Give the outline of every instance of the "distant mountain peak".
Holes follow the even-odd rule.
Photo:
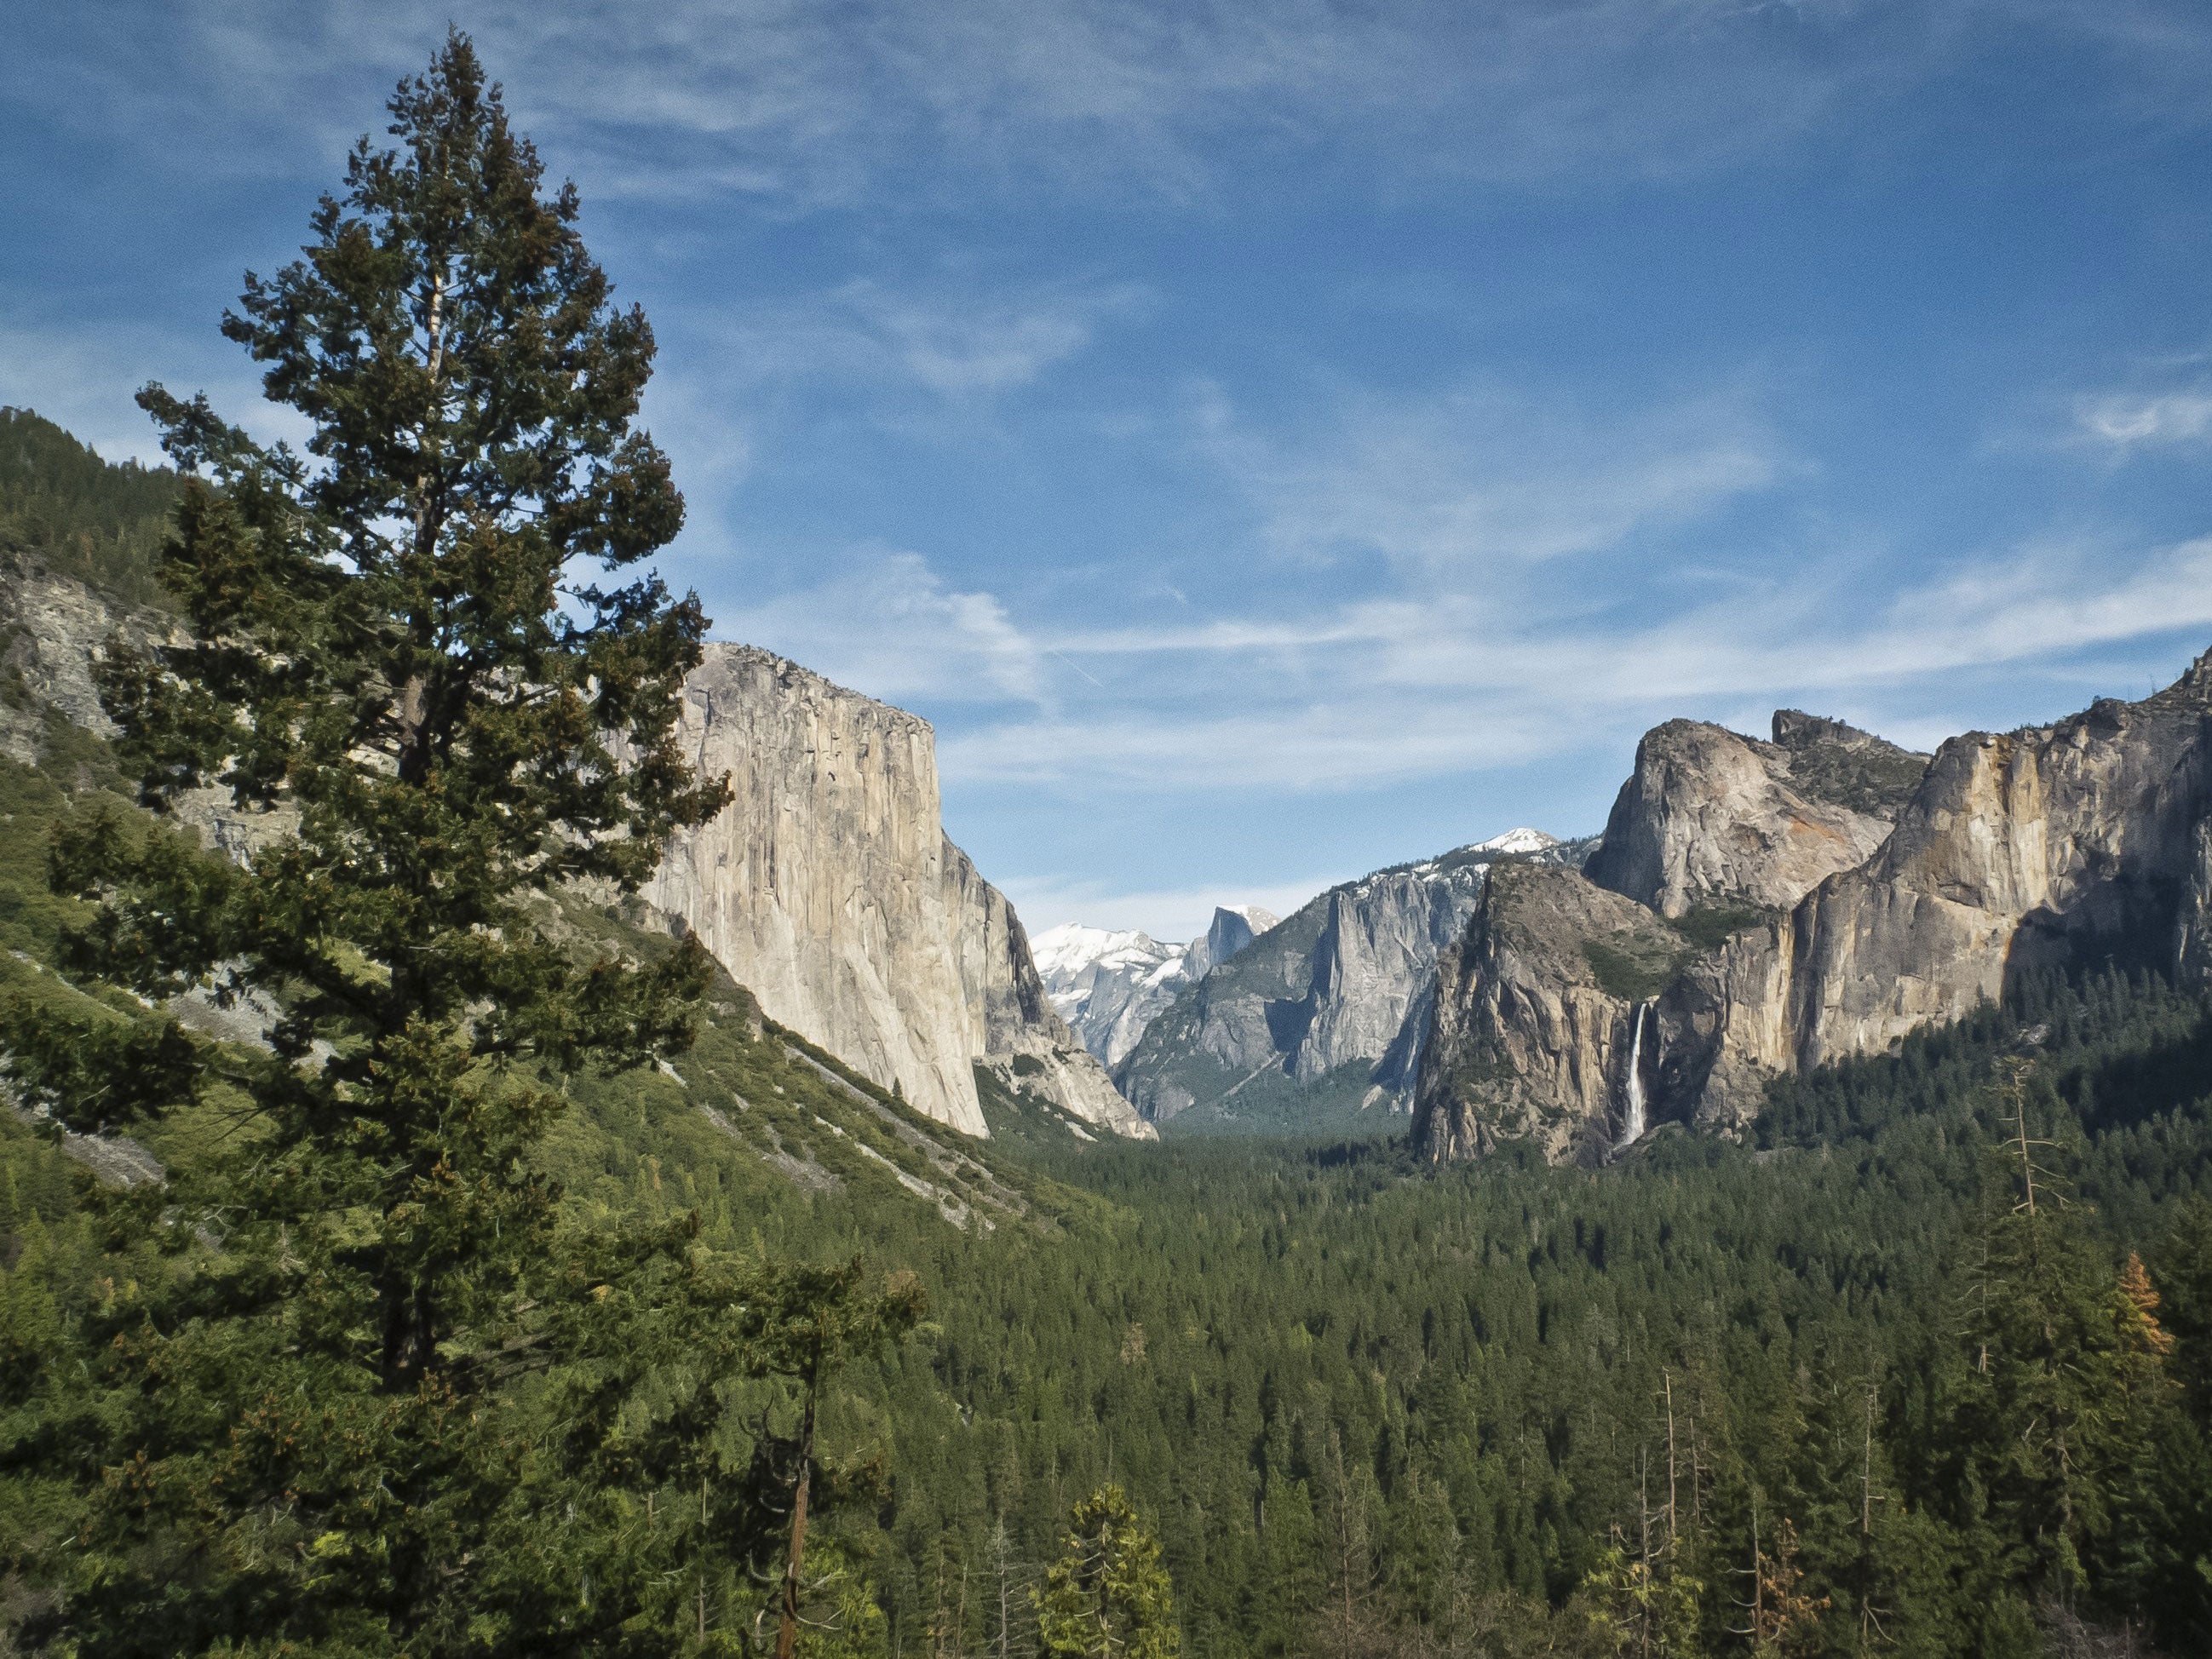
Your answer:
[[[1182,951],[1181,945],[1160,945],[1139,929],[1112,930],[1072,922],[1060,924],[1036,936],[1030,942],[1033,960],[1049,987],[1055,976],[1077,973],[1096,963],[1121,967],[1155,963]]]
[[[1474,844],[1468,850],[1505,854],[1540,853],[1560,845],[1560,839],[1539,830],[1525,826],[1514,828],[1487,840]]]
[[[1133,1049],[1152,1017],[1170,1004],[1183,988],[1234,956],[1279,921],[1268,910],[1252,905],[1218,905],[1206,933],[1187,944],[1159,941],[1140,930],[1112,930],[1074,923],[1060,924],[1038,935],[1031,944],[1033,957],[1049,1000],[1095,1054],[1110,1066]]]

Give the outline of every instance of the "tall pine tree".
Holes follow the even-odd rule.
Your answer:
[[[230,1149],[111,1213],[121,1273],[94,1314],[44,1449],[88,1494],[49,1627],[76,1653],[665,1651],[706,1635],[706,1590],[679,1567],[704,1553],[727,1564],[758,1543],[763,1512],[733,1498],[718,1431],[731,1376],[758,1371],[776,1345],[782,1280],[696,1251],[685,1232],[580,1234],[533,1159],[574,1071],[637,1066],[687,1047],[710,964],[690,943],[646,960],[570,944],[547,924],[567,894],[634,892],[672,833],[720,809],[724,787],[693,777],[672,739],[683,677],[700,659],[704,617],[649,574],[599,585],[668,543],[684,516],[664,456],[633,424],[654,350],[642,313],[618,309],[579,234],[574,189],[554,190],[459,33],[390,102],[396,149],[359,144],[299,261],[247,288],[223,330],[266,367],[265,390],[311,424],[305,454],[258,445],[208,407],[151,386],[141,396],[186,480],[164,568],[190,637],[106,663],[102,690],[149,806],[215,786],[263,843],[242,868],[109,815],[56,846],[56,884],[98,905],[70,949],[79,975],[155,1000],[196,987],[270,1016],[265,1049],[217,1048],[167,1020],[17,1018],[7,1036],[15,1083],[62,1125],[97,1131],[207,1097],[234,1115]],[[656,1492],[697,1481],[696,1504],[655,1504]]]

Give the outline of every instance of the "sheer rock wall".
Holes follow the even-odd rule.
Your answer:
[[[1336,1107],[1407,1109],[1429,1019],[1439,955],[1463,934],[1492,865],[1523,856],[1542,860],[1570,856],[1548,837],[1532,837],[1528,853],[1504,854],[1490,844],[1465,848],[1431,860],[1382,871],[1323,893],[1205,975],[1154,1019],[1115,1074],[1123,1091],[1150,1118],[1163,1122],[1194,1108],[1217,1108],[1264,1083],[1285,1102],[1299,1096]]]
[[[1678,721],[1649,733],[1584,881],[1632,902],[1643,919],[1634,931],[1584,896],[1516,919],[1499,902],[1478,915],[1441,981],[1416,1108],[1416,1139],[1432,1158],[1469,1157],[1508,1137],[1532,1137],[1553,1157],[1603,1151],[1620,1127],[1626,1080],[1620,1037],[1651,1007],[1642,1065],[1654,1123],[1673,1120],[1733,1133],[1755,1115],[1771,1076],[1888,1048],[1916,1029],[1954,1021],[2003,993],[2014,975],[2047,964],[2117,959],[2174,969],[2200,985],[2212,972],[2212,654],[2172,687],[2137,703],[2108,700],[2053,725],[1951,738],[1929,763],[1847,727],[1786,711],[1776,717],[1774,744]],[[1612,970],[1613,1040],[1592,1036],[1606,1011],[1584,1008],[1565,1041],[1562,1011],[1608,976],[1576,963]],[[1543,952],[1490,936],[1510,923],[1546,933]],[[1613,947],[1630,931],[1649,936],[1648,961],[1629,963]]]
[[[972,1066],[1025,1054],[1042,1067],[1024,1079],[1076,1116],[1130,1133],[1136,1119],[1042,997],[1025,937],[1010,906],[942,832],[932,727],[916,716],[852,692],[785,659],[751,647],[715,644],[686,684],[680,738],[702,775],[729,774],[733,802],[708,826],[678,835],[646,897],[690,928],[772,1018],[805,1035],[931,1116],[973,1134],[986,1133]]]

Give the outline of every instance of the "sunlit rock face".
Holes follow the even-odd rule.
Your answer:
[[[1206,933],[1185,945],[1158,942],[1140,930],[1109,930],[1070,923],[1049,930],[1034,941],[1036,966],[1051,1001],[1091,1052],[1108,1067],[1117,1066],[1137,1045],[1152,1018],[1170,1006],[1183,988],[1231,958],[1278,923],[1279,919],[1261,908],[1218,906]]]
[[[1779,908],[1793,904],[1826,876],[1862,864],[1887,838],[1898,811],[1924,771],[1928,760],[1841,724],[1785,711],[1775,716],[1775,742],[1760,742],[1711,724],[1672,720],[1649,732],[1638,745],[1634,772],[1618,796],[1600,847],[1585,868],[1590,879],[1673,919],[1704,904]]]
[[[1635,1044],[1639,1008],[1649,1003],[1627,976],[1638,963],[1662,972],[1679,949],[1678,937],[1650,908],[1596,885],[1572,869],[1520,866],[1494,870],[1476,916],[1462,940],[1443,953],[1415,1103],[1415,1140],[1431,1158],[1442,1161],[1476,1157],[1510,1139],[1532,1143],[1553,1160],[1600,1153],[1626,1124],[1629,1091],[1628,1057]],[[1631,968],[1610,972],[1614,957]]]
[[[2003,991],[2008,974],[2057,961],[2107,956],[2176,966],[2200,982],[2212,962],[2206,931],[2208,830],[2212,830],[2212,655],[2172,687],[2139,703],[2106,700],[2054,726],[1956,738],[1943,744],[1885,846],[1864,865],[1823,884],[1791,914],[1789,933],[1788,1027],[1796,1066],[1879,1050],[1920,1024],[1953,1020]]]
[[[714,645],[686,684],[678,737],[702,775],[728,775],[733,800],[711,824],[678,835],[646,896],[697,934],[770,1017],[798,1030],[933,1117],[973,1134],[986,1133],[973,1066],[1034,1048],[1043,1070],[1026,1079],[1077,1116],[1127,1131],[1136,1120],[1045,1001],[1013,910],[943,834],[932,727],[915,715],[852,692],[770,653],[744,646]]]
[[[1115,1074],[1122,1090],[1148,1117],[1163,1123],[1194,1109],[1212,1119],[1285,1128],[1407,1109],[1426,1031],[1439,955],[1463,934],[1492,866],[1517,861],[1577,863],[1588,843],[1571,847],[1533,830],[1519,830],[1427,860],[1380,871],[1323,893],[1185,989],[1150,1025]]]
[[[2108,699],[2054,725],[1952,738],[1928,761],[1834,722],[1778,714],[1771,744],[1684,721],[1648,733],[1583,883],[1634,908],[1622,911],[1563,888],[1543,901],[1496,890],[1442,973],[1417,1101],[1415,1140],[1433,1158],[1468,1158],[1510,1139],[1532,1139],[1552,1157],[1609,1154],[1628,1094],[1627,1053],[1641,1034],[1637,1074],[1654,1125],[1671,1120],[1731,1133],[1748,1122],[1772,1076],[1888,1048],[1913,1030],[1955,1021],[2038,966],[2111,960],[2160,964],[2203,984],[2212,960],[2212,657],[2166,690],[2137,703]]]
[[[1103,1066],[1060,1016],[1048,998],[1021,921],[1006,896],[981,877],[965,854],[947,840],[944,858],[948,908],[954,927],[954,947],[969,1017],[970,1052],[1012,1092],[1032,1089],[1087,1123],[1133,1138],[1152,1139],[1157,1133],[1115,1090]]]

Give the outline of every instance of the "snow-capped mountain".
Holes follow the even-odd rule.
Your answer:
[[[1496,854],[1536,854],[1561,845],[1560,839],[1533,828],[1518,827],[1465,849],[1471,853],[1486,853]]]
[[[1050,1001],[1093,1054],[1110,1067],[1134,1048],[1152,1018],[1171,1003],[1182,988],[1248,945],[1255,937],[1277,924],[1277,917],[1258,907],[1218,907],[1206,934],[1187,944],[1160,942],[1139,930],[1108,930],[1069,922],[1046,931],[1031,941],[1032,957]]]

